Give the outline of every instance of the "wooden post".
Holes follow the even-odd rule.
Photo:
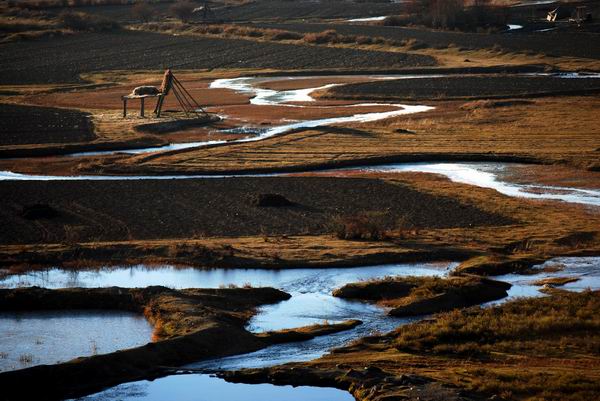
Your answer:
[[[158,98],[154,112],[158,118],[159,116],[160,118],[162,106],[164,98],[164,94],[163,96],[162,94],[158,96]]]
[[[122,97],[123,103],[123,118],[125,118],[127,114],[127,99],[126,97]]]
[[[140,113],[141,117],[144,117],[144,97],[142,97],[140,98],[141,102],[141,106]]]

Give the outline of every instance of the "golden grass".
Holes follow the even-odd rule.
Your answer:
[[[63,244],[6,245],[0,246],[0,255],[5,264],[17,266],[27,263],[34,266],[36,262],[59,263],[77,270],[94,264],[101,265],[136,263],[170,263],[194,265],[278,267],[360,265],[379,264],[407,261],[454,259],[457,253],[476,255],[489,255],[518,260],[525,258],[547,259],[557,255],[600,253],[600,215],[583,207],[552,202],[540,202],[507,197],[492,190],[454,183],[434,175],[411,173],[380,177],[395,185],[407,185],[417,190],[438,196],[453,197],[465,204],[515,219],[516,224],[498,227],[479,227],[409,231],[402,228],[387,231],[388,238],[383,241],[358,241],[339,239],[333,235],[265,236],[230,238],[199,237],[194,239],[170,238],[152,240]],[[571,241],[581,232],[597,234],[585,236],[585,240]]]
[[[580,168],[600,168],[598,153],[600,146],[600,126],[596,122],[597,110],[600,106],[600,96],[538,99],[530,103],[497,108],[480,108],[465,111],[460,108],[465,102],[425,102],[437,108],[428,112],[368,123],[345,125],[351,129],[341,130],[330,126],[287,134],[257,142],[238,144],[218,148],[189,150],[156,157],[139,156],[130,158],[117,166],[121,169],[190,172],[208,172],[239,171],[258,169],[299,168],[327,164],[333,165],[351,161],[385,157],[412,158],[417,157],[442,160],[476,155],[480,158],[513,157],[536,160],[540,162],[566,164]],[[399,130],[409,130],[416,134],[405,134]]]
[[[561,286],[570,283],[578,281],[580,279],[577,277],[550,277],[552,278],[547,278],[535,281],[533,284],[539,286]]]
[[[364,366],[376,366],[391,374],[415,374],[430,377],[488,397],[493,396],[501,400],[561,400],[578,401],[597,399],[600,395],[600,319],[597,313],[600,303],[600,291],[579,293],[556,293],[549,297],[517,300],[495,308],[477,308],[440,314],[429,320],[400,327],[396,332],[381,338],[375,337],[366,341],[359,340],[354,344],[317,360],[299,365],[326,370],[341,364],[359,369]],[[389,391],[399,391],[392,387]]]

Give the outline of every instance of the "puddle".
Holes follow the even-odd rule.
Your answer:
[[[70,360],[77,357],[108,353],[123,349],[141,346],[151,341],[152,327],[143,316],[125,311],[87,310],[67,311],[5,312],[0,312],[0,371],[14,370],[42,364],[53,364]]]
[[[360,318],[365,323],[353,330],[313,339],[309,341],[277,345],[257,352],[190,364],[185,367],[211,371],[271,366],[289,362],[310,360],[321,356],[330,349],[344,344],[360,336],[392,330],[401,324],[417,320],[419,318],[403,319],[386,317],[380,309],[353,311],[354,305],[348,303],[342,308],[320,297],[328,293],[329,289],[342,282],[398,273],[396,269],[402,267],[404,274],[421,275],[443,275],[456,264],[377,266],[364,268],[285,271],[276,272],[235,270],[233,276],[228,276],[227,282],[238,282],[242,279],[259,277],[272,283],[279,283],[280,288],[297,288],[297,292],[287,306],[274,305],[263,308],[252,324],[270,320],[278,325],[275,317],[280,313],[297,314],[291,304],[294,298],[300,299],[305,295],[310,297],[311,310],[317,308],[316,313],[323,315],[318,318],[339,316],[338,312],[346,308],[354,318]],[[86,401],[99,400],[161,400],[166,399],[189,400],[202,400],[205,393],[209,400],[217,399],[236,400],[336,400],[340,397],[347,397],[348,393],[326,392],[332,389],[313,389],[314,393],[299,387],[287,393],[284,387],[275,389],[270,385],[252,385],[248,387],[238,387],[203,374],[167,376],[150,382],[146,381],[124,384],[82,399]],[[600,257],[556,258],[539,266],[544,267],[558,264],[564,266],[563,271],[527,276],[509,275],[494,278],[513,283],[509,299],[520,296],[542,296],[537,287],[532,287],[531,282],[541,278],[559,276],[576,275],[582,278],[579,282],[567,284],[564,289],[580,291],[588,287],[600,289]],[[350,401],[354,398],[339,398]],[[488,304],[504,302],[507,299]],[[270,313],[272,319],[266,318]]]
[[[80,401],[104,401],[108,400],[133,401],[163,401],[167,400],[188,401],[287,401],[355,401],[354,397],[348,392],[332,388],[301,386],[296,387],[288,386],[277,386],[270,384],[239,384],[229,383],[219,378],[207,375],[195,375],[178,375],[170,376],[151,381],[142,381],[124,384],[112,388],[97,394],[81,398]]]

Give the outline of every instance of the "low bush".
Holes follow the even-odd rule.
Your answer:
[[[508,16],[506,8],[494,7],[489,0],[412,0],[406,4],[407,14],[387,17],[381,23],[382,25],[391,26],[422,25],[436,29],[440,29],[485,32],[505,26]]]
[[[195,5],[191,2],[186,0],[181,0],[174,4],[169,8],[170,13],[175,17],[179,19],[183,22],[187,22],[192,18],[193,14],[193,10],[195,9]]]
[[[86,14],[88,13],[69,11],[65,11],[60,14],[58,18],[61,27],[75,31],[107,31],[119,29],[120,25],[117,22],[101,16]]]
[[[139,20],[144,23],[150,21],[156,14],[155,9],[149,4],[145,2],[137,2],[131,9],[131,15],[135,18]]]
[[[273,30],[272,34],[270,35],[270,39],[277,41],[288,40],[299,40],[303,38],[303,35],[299,33],[281,30]]]
[[[354,240],[383,240],[388,237],[384,217],[379,213],[364,213],[356,215],[337,217],[333,220],[332,227],[335,234],[339,239]]]

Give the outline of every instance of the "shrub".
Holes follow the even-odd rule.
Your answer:
[[[365,213],[356,215],[335,218],[333,222],[333,230],[335,234],[339,239],[354,240],[382,240],[387,238],[387,234],[385,229],[385,225],[381,214],[369,213]]]
[[[309,33],[303,36],[303,40],[308,43],[322,44],[325,43],[338,43],[338,33],[334,30],[328,30],[318,33]]]
[[[172,15],[179,19],[183,22],[187,22],[193,15],[193,11],[195,7],[194,4],[189,1],[185,0],[181,0],[171,6],[169,9]]]
[[[367,36],[362,36],[362,35],[356,37],[356,43],[360,45],[364,45],[371,44],[373,43],[373,39],[371,37]]]
[[[60,25],[65,28],[76,31],[103,31],[114,30],[120,28],[120,25],[116,22],[101,16],[92,15],[81,12],[63,11],[58,18]]]
[[[131,12],[132,16],[137,19],[144,23],[149,21],[153,18],[155,14],[155,10],[148,3],[142,2],[138,2],[132,7]]]
[[[271,34],[271,39],[276,41],[285,40],[299,40],[303,38],[303,35],[299,33],[286,31],[282,30],[276,30]]]

